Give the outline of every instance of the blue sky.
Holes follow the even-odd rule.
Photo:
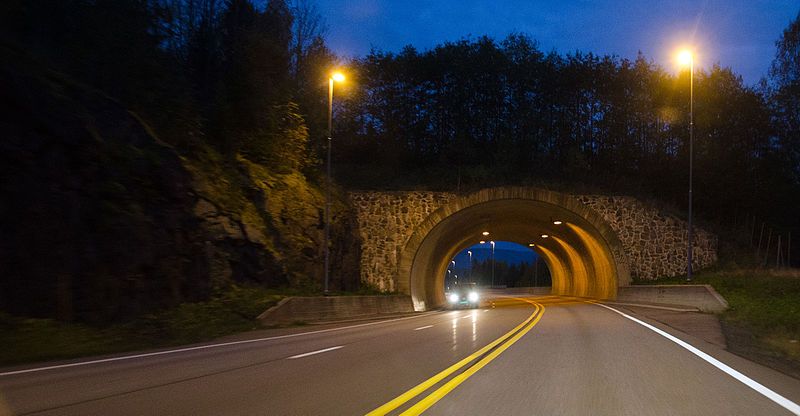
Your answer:
[[[578,50],[635,59],[638,51],[668,70],[675,70],[671,57],[677,46],[684,44],[697,44],[699,66],[707,67],[715,63],[731,68],[743,77],[746,84],[753,84],[766,75],[775,52],[775,42],[800,9],[799,0],[697,0],[629,1],[599,0],[594,1],[474,0],[310,0],[315,2],[328,27],[326,38],[329,45],[337,54],[349,57],[363,56],[373,48],[395,52],[409,44],[424,50],[444,42],[487,35],[498,40],[513,32],[525,33],[537,40],[544,51],[555,50],[562,54]]]
[[[497,241],[495,248],[495,257],[497,261],[504,261],[516,264],[523,262],[533,263],[538,255],[531,249],[525,246],[510,242],[504,241]],[[459,252],[454,258],[457,263],[456,267],[458,273],[462,272],[469,266],[469,256],[467,250],[473,250],[473,260],[484,261],[491,258],[491,246],[487,243],[482,245],[478,244],[472,246]]]

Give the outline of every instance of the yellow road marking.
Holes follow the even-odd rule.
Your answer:
[[[485,357],[462,373],[458,375],[401,414],[401,416],[407,416],[418,415],[422,413],[445,396],[454,389],[498,356],[517,341],[535,326],[539,321],[543,315],[545,308],[541,305],[537,305],[537,308],[541,306],[541,313],[526,327]]]
[[[494,341],[472,354],[409,390],[392,400],[370,412],[365,416],[375,416],[384,415],[400,406],[422,393],[429,388],[497,346],[499,344],[507,340],[516,332],[530,323],[535,319],[536,323],[541,318],[541,314],[537,315],[540,311],[544,312],[544,306],[535,303],[524,299],[519,299],[536,306],[534,312],[523,322]],[[523,332],[527,332],[528,329]]]

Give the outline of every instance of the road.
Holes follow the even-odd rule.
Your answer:
[[[30,367],[0,370],[0,415],[355,415],[372,413],[444,415],[787,415],[800,399],[800,381],[748,361],[655,322],[639,317],[640,323],[605,306],[546,296],[521,299],[498,299],[478,310],[444,311],[385,321],[277,330],[250,334],[248,339],[227,341],[226,345],[206,344],[182,351],[163,351],[101,362],[60,363],[53,368]],[[742,374],[739,380],[708,360],[726,365]],[[689,342],[684,347],[666,337],[671,335]]]

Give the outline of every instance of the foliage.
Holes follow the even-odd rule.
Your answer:
[[[748,353],[748,349],[754,349],[757,355],[780,355],[800,363],[800,298],[800,274],[795,270],[785,270],[723,268],[699,273],[694,276],[693,282],[699,284],[709,284],[729,302],[729,309],[720,315],[729,334],[732,348]],[[645,282],[649,284],[686,284],[681,277]]]
[[[517,33],[499,42],[486,37],[449,42],[421,52],[409,46],[396,53],[374,51],[352,63],[358,84],[337,109],[337,120],[341,120],[336,165],[343,166],[337,178],[358,187],[403,188],[472,189],[503,184],[547,182],[582,183],[594,189],[660,199],[684,207],[689,170],[689,71],[671,75],[641,55],[634,60],[576,52],[565,56],[542,52],[535,41]],[[745,84],[731,69],[714,66],[694,73],[694,204],[697,214],[711,220],[732,220],[740,210],[800,231],[800,223],[791,210],[799,204],[800,182],[787,173],[799,165],[783,156],[800,150],[799,135],[773,124],[771,97]],[[785,136],[786,140],[774,141],[776,127]],[[789,44],[794,38],[785,33],[783,44]],[[794,100],[799,94],[786,92]]]
[[[486,259],[482,261],[475,259],[470,269],[463,278],[476,283],[480,286],[490,286],[492,283],[492,275],[494,275],[494,284],[499,286],[516,287],[544,287],[551,286],[551,278],[549,270],[546,264],[537,258],[533,263],[522,262],[518,263],[510,263],[503,260],[496,260],[493,265],[491,259]]]
[[[0,121],[8,137],[0,143],[0,185],[3,240],[0,244],[0,268],[14,271],[0,277],[0,309],[19,314],[95,323],[120,322],[153,310],[208,298],[214,289],[236,281],[272,287],[295,284],[309,289],[322,285],[322,193],[317,154],[325,117],[325,75],[334,59],[319,36],[324,26],[313,8],[304,2],[233,0],[11,0],[0,5],[0,42],[3,100],[7,105]],[[334,262],[332,285],[335,289],[358,289],[354,228],[341,193],[335,190],[331,234]]]
[[[182,304],[176,307],[150,314],[128,323],[99,328],[85,325],[59,322],[49,319],[19,318],[0,312],[0,342],[4,347],[0,352],[0,365],[95,355],[203,341],[234,333],[258,328],[256,317],[284,297],[276,291],[260,288],[234,285],[217,291],[208,301]]]
[[[786,151],[783,156],[787,158],[796,181],[800,181],[800,14],[789,24],[776,44],[777,48],[776,55],[771,68],[772,89],[770,92],[772,96],[772,106],[777,137],[781,147]]]

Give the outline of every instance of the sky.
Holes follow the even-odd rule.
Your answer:
[[[533,263],[538,255],[531,248],[511,242],[505,241],[497,241],[495,248],[495,256],[497,261],[505,261],[510,264],[518,264],[522,262]],[[484,244],[476,244],[461,251],[454,258],[457,264],[456,268],[461,271],[468,267],[469,261],[468,251],[473,251],[473,260],[484,261],[491,258],[491,247],[488,242]]]
[[[697,52],[696,67],[707,68],[717,63],[741,75],[746,84],[753,85],[766,75],[775,53],[775,43],[789,23],[800,11],[799,0],[584,0],[580,1],[502,0],[310,0],[317,8],[327,24],[326,39],[329,47],[339,55],[350,58],[364,56],[373,48],[387,52],[397,52],[406,45],[413,45],[419,50],[430,49],[441,43],[486,35],[499,40],[514,32],[527,34],[538,42],[544,52],[556,51],[562,55],[577,50],[634,59],[639,51],[668,71],[676,71],[673,56],[679,46],[694,45]]]

